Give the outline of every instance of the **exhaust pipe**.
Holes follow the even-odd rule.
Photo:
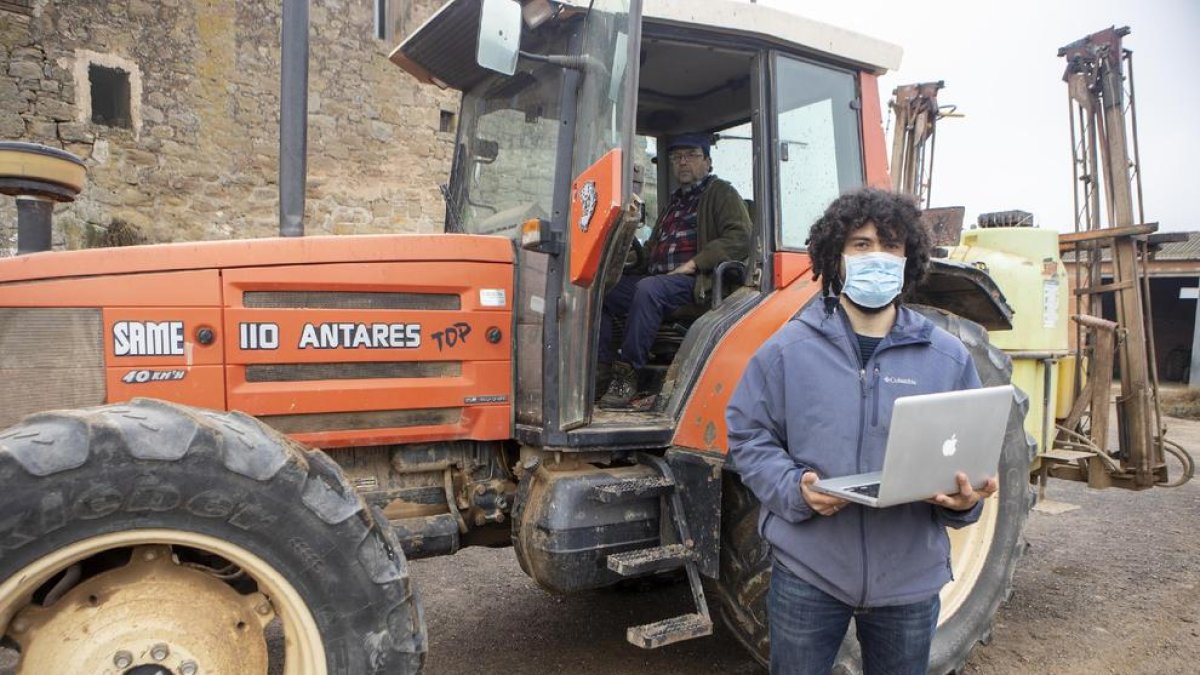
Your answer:
[[[0,193],[16,197],[17,213],[17,255],[51,250],[52,241],[52,217],[54,202],[72,202],[83,189],[87,171],[82,160],[67,151],[38,144],[23,142],[0,142]]]
[[[307,111],[309,41],[309,0],[283,0],[281,47],[280,142],[278,183],[280,195],[279,216],[280,235],[286,237],[304,236],[304,220],[306,175]]]
[[[34,196],[20,196],[16,198],[18,234],[17,232],[17,255],[47,251],[51,250],[53,204],[50,200]]]

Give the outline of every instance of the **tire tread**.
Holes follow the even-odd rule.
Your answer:
[[[308,450],[245,414],[204,411],[152,399],[135,399],[129,402],[70,411],[54,411],[32,415],[0,434],[0,478],[20,481],[19,471],[50,487],[46,481],[77,480],[73,471],[136,472],[133,484],[156,483],[154,467],[185,462],[189,468],[206,467],[207,474],[195,478],[220,484],[222,471],[259,483],[279,499],[310,512],[325,525],[331,539],[342,542],[358,570],[340,570],[332,577],[334,585],[345,574],[357,575],[374,588],[355,615],[329,617],[327,609],[313,607],[319,625],[352,624],[357,646],[350,649],[361,654],[366,670],[331,664],[331,673],[418,673],[424,662],[427,640],[423,609],[409,579],[409,571],[402,550],[381,511],[368,508],[361,496],[346,480],[335,462],[320,451]],[[19,535],[20,520],[9,532],[0,532],[0,572],[10,574],[22,565],[23,550],[37,540]],[[277,514],[255,514],[268,516],[272,526],[289,528],[295,525]],[[301,548],[305,543],[292,535],[279,538],[279,543]],[[19,513],[23,504],[9,502],[4,508]],[[318,562],[329,553],[307,551]],[[43,534],[44,538],[59,535],[61,526]],[[227,520],[238,527],[236,512]],[[30,512],[36,513],[37,505],[28,501]]]

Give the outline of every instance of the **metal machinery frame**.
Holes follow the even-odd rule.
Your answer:
[[[1111,28],[1095,33],[1061,48],[1057,54],[1065,59],[1074,179],[1075,231],[1060,237],[1060,252],[1073,254],[1075,264],[1075,369],[1073,406],[1058,427],[1055,442],[1042,457],[1041,484],[1044,490],[1046,476],[1089,482],[1094,489],[1113,486],[1134,489],[1183,484],[1195,470],[1188,453],[1167,438],[1159,403],[1148,280],[1145,268],[1157,223],[1144,223],[1134,100],[1132,51],[1122,48],[1121,39],[1130,33],[1129,27]],[[1110,394],[1115,357],[1120,379],[1120,393],[1117,399],[1118,450],[1111,452],[1108,438]],[[1180,479],[1169,481],[1164,452],[1176,456],[1184,467]],[[1116,306],[1116,323],[1101,318],[1101,298],[1111,293]],[[1112,280],[1104,280],[1102,264],[1111,261]]]
[[[931,186],[935,145],[936,122],[945,115],[939,107],[936,94],[944,87],[944,81],[900,85],[894,91],[889,106],[895,116],[895,128],[891,158],[891,171],[892,187],[894,191],[912,196],[922,208],[930,208]]]

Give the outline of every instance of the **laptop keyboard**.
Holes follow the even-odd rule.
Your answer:
[[[847,491],[862,495],[876,498],[878,497],[879,483],[872,484],[869,484],[847,488]]]

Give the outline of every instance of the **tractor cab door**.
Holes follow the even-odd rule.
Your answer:
[[[519,4],[516,0],[451,0],[392,53],[391,60],[422,82],[452,87],[463,92],[455,154],[449,182],[444,188],[447,231],[508,237],[516,247],[514,418],[518,440],[535,445],[562,444],[566,430],[586,424],[600,293],[595,274],[618,211],[631,200],[631,153],[642,0],[560,0]]]
[[[600,263],[610,249],[624,213],[638,210],[632,201],[634,177],[635,109],[637,95],[641,0],[594,0],[578,39],[586,66],[581,70],[575,103],[576,114],[569,183],[564,186],[568,198],[564,253],[552,265],[548,291],[558,291],[556,331],[547,324],[545,354],[548,359],[546,387],[558,389],[556,398],[545,409],[557,408],[558,429],[565,431],[589,422],[597,344],[596,337],[604,286]]]

